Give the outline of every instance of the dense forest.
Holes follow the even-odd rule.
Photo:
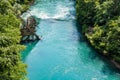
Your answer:
[[[115,60],[119,62],[120,62],[120,0],[76,0],[77,18],[77,19],[80,25],[81,23],[82,28],[82,32],[87,38],[93,47],[99,52],[111,57]],[[20,43],[21,36],[20,29],[22,22],[20,18],[20,15],[29,8],[29,4],[34,0],[0,0],[0,80],[24,80],[28,79],[26,77],[27,72],[26,71],[27,66],[21,60],[21,56],[20,52],[26,47],[22,45]]]
[[[29,4],[31,0],[27,1],[29,0],[0,0],[0,80],[26,80],[26,66],[21,60],[21,58],[20,51],[24,49],[25,48],[24,46],[19,44],[20,42],[20,38],[21,38],[20,34],[20,30],[21,22],[20,18],[19,18],[22,12],[24,12],[27,8],[28,10],[29,5],[27,4]]]
[[[79,23],[80,25],[81,23],[82,28],[82,32],[87,38],[90,42],[93,47],[100,53],[103,53],[104,55],[112,57],[113,59],[120,62],[120,0],[77,0],[76,3],[77,15],[77,19]]]

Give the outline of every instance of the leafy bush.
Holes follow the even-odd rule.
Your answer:
[[[21,57],[20,52],[26,47],[22,45],[20,45],[20,37],[21,39],[20,32],[20,26],[21,22],[20,19],[16,18],[22,13],[20,12],[24,10],[22,6],[21,5],[21,1],[23,0],[1,0],[0,3],[0,80],[26,80],[26,73],[27,75],[26,68],[27,66],[21,61]],[[23,2],[22,5],[27,6]],[[28,9],[28,8],[29,7],[25,8]]]
[[[76,1],[77,17],[78,21],[83,27],[83,31],[85,34],[85,35],[93,46],[100,52],[105,54],[106,55],[116,56],[120,58],[120,3],[119,5],[120,1],[120,0],[78,0]],[[118,58],[117,59],[118,61]]]

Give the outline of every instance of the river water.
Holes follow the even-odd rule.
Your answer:
[[[35,42],[24,44],[28,47],[22,52],[22,57],[24,62],[28,65],[28,76],[29,80],[120,80],[120,75],[118,71],[105,60],[92,49],[88,45],[82,38],[82,36],[77,30],[77,28],[75,16],[75,1],[73,0],[36,0],[34,4],[30,7],[30,11],[23,14],[22,16],[25,20],[30,14],[28,13],[30,13],[38,18],[37,32],[36,33],[40,36],[42,36],[42,40]]]

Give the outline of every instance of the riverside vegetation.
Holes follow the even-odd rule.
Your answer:
[[[120,0],[77,0],[76,3],[77,14],[77,18],[78,22],[82,25],[82,31],[90,42],[93,47],[98,50],[98,52],[102,53],[107,56],[109,56],[113,58],[113,60],[117,60],[115,61],[120,62]]]
[[[104,53],[104,55],[108,55],[113,57],[116,60],[120,62],[120,26],[119,28],[120,24],[120,1],[118,0],[76,0],[77,6],[76,4],[77,12],[77,18],[80,23],[83,27],[83,32],[90,41],[92,45],[102,53]],[[21,36],[20,35],[20,28],[21,22],[19,18],[19,17],[21,14],[21,12],[23,12],[28,9],[29,5],[27,5],[28,3],[32,1],[33,0],[1,0],[0,3],[0,80],[26,80],[26,68],[27,66],[21,61],[20,52],[20,51],[24,49],[25,47],[19,44]]]
[[[21,20],[20,21],[19,17],[21,14],[23,12],[28,9],[29,5],[28,4],[32,1],[30,0],[0,0],[0,80],[26,80],[26,68],[27,66],[21,61],[20,52],[22,50],[25,48],[24,46],[19,44],[20,42],[20,38],[21,38],[20,34],[20,30]]]

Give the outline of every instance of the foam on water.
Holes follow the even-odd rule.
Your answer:
[[[45,11],[40,11],[39,8],[33,8],[32,10],[28,10],[27,13],[23,14],[22,16],[26,21],[27,17],[28,17],[32,15],[37,16],[37,18],[44,19],[51,19],[60,20],[58,19],[62,20],[66,20],[75,19],[75,16],[70,13],[70,11],[74,11],[76,9],[65,6],[61,5],[57,5],[56,10],[57,10],[56,14],[52,15],[51,15]]]

